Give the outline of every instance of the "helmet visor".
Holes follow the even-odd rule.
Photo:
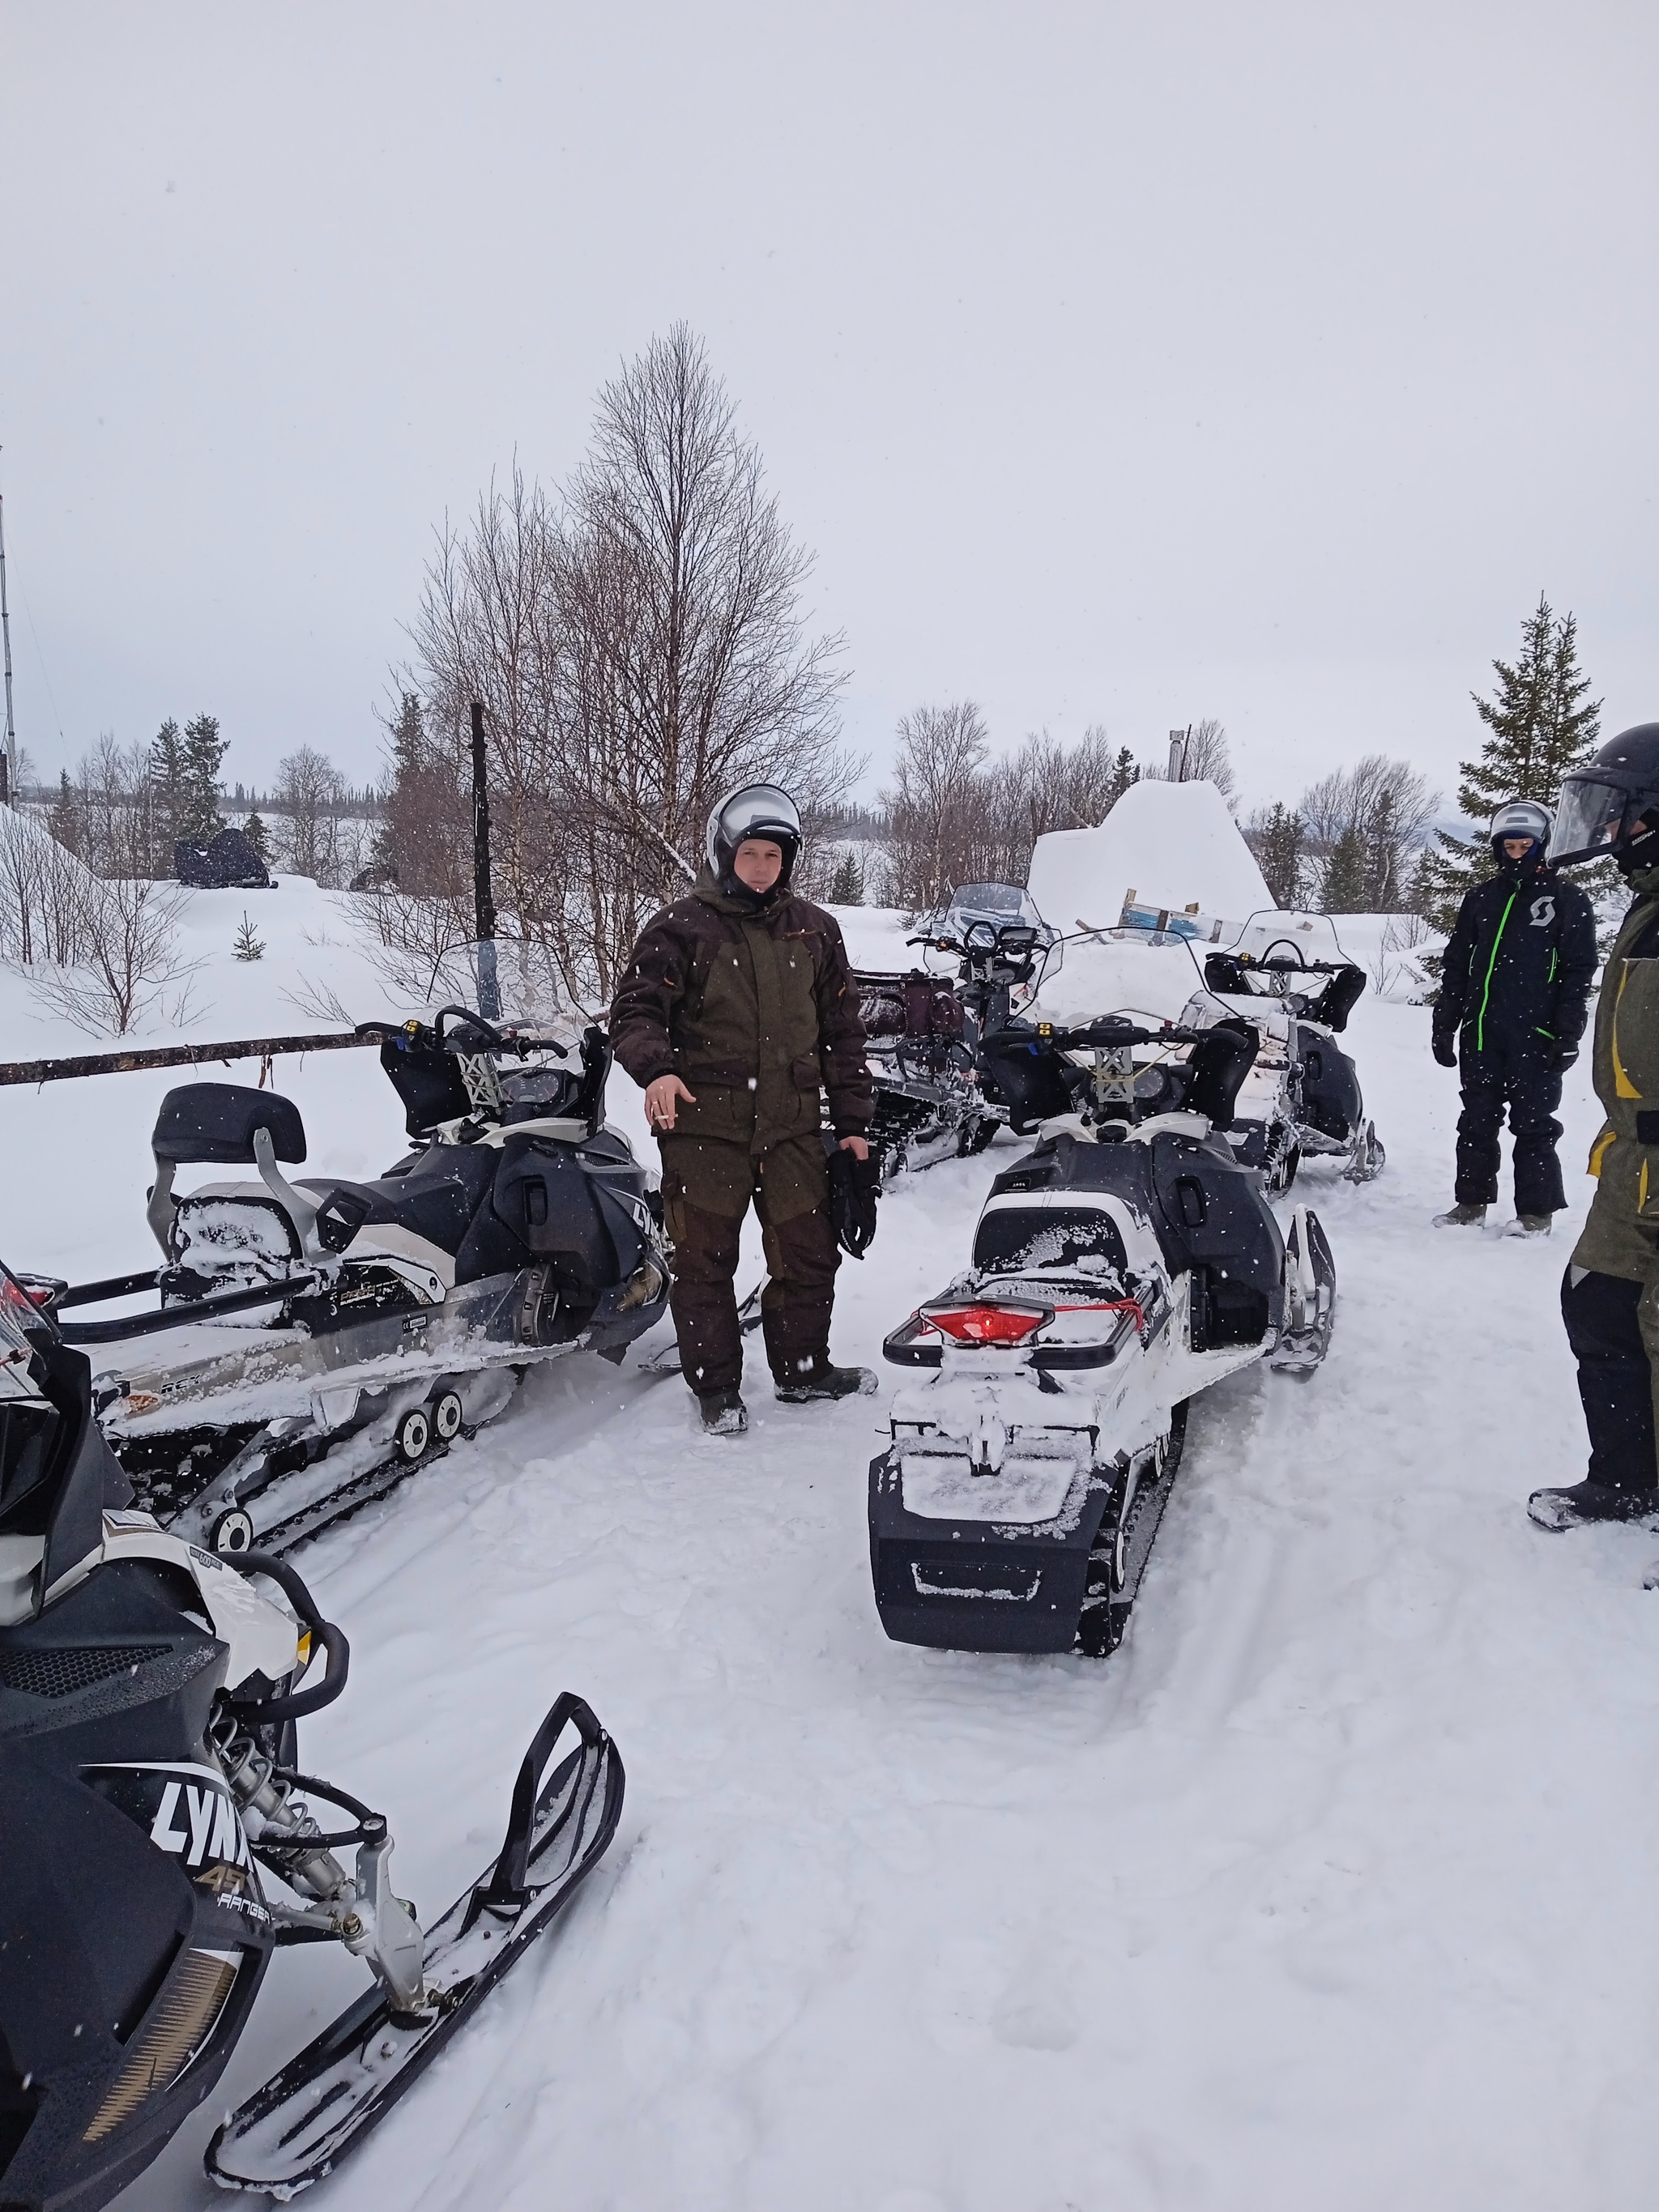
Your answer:
[[[769,837],[799,841],[801,834],[799,812],[791,797],[779,787],[757,784],[738,792],[724,802],[716,813],[714,832],[716,842],[732,852],[748,837]]]
[[[1576,776],[1564,782],[1557,807],[1554,828],[1547,854],[1553,865],[1589,860],[1607,854],[1635,829],[1635,810],[1639,804],[1629,792],[1611,783]]]

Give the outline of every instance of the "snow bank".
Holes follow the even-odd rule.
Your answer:
[[[1215,786],[1205,781],[1176,784],[1143,781],[1126,790],[1098,828],[1049,833],[1036,840],[1028,884],[1044,920],[1068,933],[1084,923],[1096,927],[1116,921],[1127,892],[1175,909],[1195,903],[1206,914],[1240,922],[1251,914],[1274,904],[1259,868]]]

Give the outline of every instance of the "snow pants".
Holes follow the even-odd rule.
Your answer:
[[[1564,1131],[1554,1115],[1561,1097],[1561,1075],[1547,1067],[1542,1050],[1494,1037],[1480,1053],[1465,1049],[1460,1064],[1462,1106],[1457,1129],[1455,1200],[1457,1204],[1487,1205],[1498,1200],[1500,1160],[1499,1136],[1507,1107],[1512,1135],[1516,1207],[1518,1214],[1550,1215],[1565,1208],[1565,1193],[1556,1146]]]
[[[1659,1281],[1649,1283],[1592,1272],[1570,1263],[1561,1283],[1561,1306],[1568,1338],[1578,1366],[1578,1382],[1590,1444],[1588,1480],[1629,1492],[1652,1491],[1659,1482],[1659,1457],[1656,1452],[1655,1380],[1659,1372]]]
[[[814,1135],[751,1157],[744,1147],[694,1139],[662,1138],[664,1218],[674,1249],[669,1304],[678,1328],[682,1373],[698,1395],[740,1388],[744,1346],[733,1287],[743,1222],[751,1201],[761,1223],[768,1279],[762,1300],[762,1328],[773,1380],[787,1383],[826,1362],[839,1247],[829,1209],[829,1183],[821,1141]]]

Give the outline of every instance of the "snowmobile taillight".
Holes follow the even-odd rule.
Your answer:
[[[998,1303],[976,1303],[957,1306],[922,1308],[920,1312],[921,1322],[958,1344],[971,1346],[1011,1346],[1023,1343],[1054,1317],[1051,1307]]]

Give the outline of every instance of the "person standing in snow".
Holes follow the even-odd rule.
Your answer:
[[[1454,1206],[1434,1218],[1437,1226],[1480,1225],[1498,1194],[1499,1139],[1506,1104],[1512,1133],[1516,1218],[1510,1233],[1545,1235],[1565,1200],[1556,1146],[1563,1129],[1554,1116],[1561,1095],[1563,1073],[1577,1059],[1597,958],[1594,910],[1586,894],[1553,872],[1546,857],[1553,825],[1548,810],[1531,801],[1512,801],[1497,810],[1488,831],[1498,872],[1465,895],[1446,951],[1432,1025],[1433,1057],[1444,1066],[1461,1066],[1462,1107],[1457,1133]]]
[[[841,1146],[864,1161],[875,1103],[856,988],[837,922],[789,888],[802,837],[798,811],[786,792],[761,784],[731,793],[709,817],[704,861],[690,894],[655,915],[637,941],[611,1010],[615,1056],[645,1091],[647,1113],[661,1149],[664,1212],[674,1252],[671,1306],[678,1328],[682,1369],[709,1432],[738,1435],[745,1429],[742,1335],[732,1286],[743,1220],[751,1201],[762,1224],[769,1279],[762,1303],[762,1329],[778,1398],[791,1404],[833,1400],[877,1387],[870,1370],[835,1367],[827,1348],[839,1254],[821,1126],[821,1091]]]
[[[1573,1486],[1539,1490],[1528,1501],[1528,1512],[1539,1525],[1558,1530],[1589,1522],[1632,1520],[1659,1512],[1659,1462],[1656,1445],[1655,1397],[1659,1387],[1659,722],[1627,729],[1563,783],[1552,862],[1566,866],[1612,857],[1632,889],[1632,901],[1608,956],[1597,1007],[1593,1049],[1594,1083],[1607,1118],[1591,1148],[1588,1168],[1597,1182],[1589,1216],[1563,1279],[1560,1303],[1574,1358],[1591,1449],[1587,1478]]]

